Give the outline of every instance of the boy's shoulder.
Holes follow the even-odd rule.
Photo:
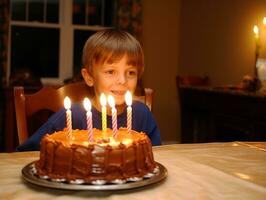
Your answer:
[[[150,111],[146,104],[143,103],[139,101],[134,101],[132,105],[133,109],[136,111],[146,112],[150,112]]]

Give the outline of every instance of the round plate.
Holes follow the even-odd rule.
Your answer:
[[[22,177],[27,181],[33,184],[45,187],[58,189],[73,190],[90,190],[94,191],[113,190],[121,190],[137,188],[150,185],[161,181],[165,178],[167,177],[167,169],[161,164],[157,162],[157,164],[159,168],[159,173],[158,173],[153,176],[149,178],[144,178],[143,180],[135,182],[128,182],[121,184],[112,184],[108,183],[103,185],[81,184],[77,185],[78,184],[72,184],[65,182],[54,182],[50,180],[44,179],[42,179],[35,175],[34,174],[32,170],[32,166],[31,165],[35,162],[32,162],[28,164],[22,169]]]

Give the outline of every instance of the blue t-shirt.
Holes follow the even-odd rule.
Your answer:
[[[132,105],[132,129],[139,132],[141,131],[146,133],[150,139],[153,145],[160,145],[161,143],[160,133],[155,120],[153,116],[148,107],[144,104],[135,100]],[[36,132],[27,140],[21,145],[17,147],[17,151],[32,151],[40,149],[40,143],[41,139],[44,135],[54,133],[52,132],[63,130],[66,125],[66,112],[64,108],[55,113],[49,118],[47,122],[43,124],[37,132]],[[87,126],[86,119],[86,112],[82,105],[78,104],[74,104],[71,108],[72,114],[72,128],[75,129],[86,130]],[[92,106],[93,126],[95,128],[100,129],[102,128],[101,113],[96,109]],[[126,109],[121,114],[117,116],[117,121],[118,127],[127,127],[127,114]],[[111,121],[112,122],[111,116],[107,116],[107,127],[110,128],[112,127]]]

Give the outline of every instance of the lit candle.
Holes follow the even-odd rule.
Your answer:
[[[113,96],[109,95],[108,98],[108,103],[112,109],[111,108],[112,112],[112,121],[113,137],[115,138],[117,134],[117,111],[115,107],[115,100]]]
[[[256,24],[253,28],[253,31],[255,35],[256,44],[255,55],[255,70],[254,74],[256,78],[258,76],[257,67],[257,61],[259,57],[260,42],[259,33],[259,29],[257,25]]]
[[[132,102],[132,96],[130,92],[128,90],[125,95],[125,99],[127,106],[127,128],[128,132],[131,132],[132,126],[132,106],[131,108]]]
[[[106,96],[102,93],[100,97],[100,101],[102,108],[102,131],[103,131],[105,132],[107,128],[107,120],[106,109],[107,99],[106,101]]]
[[[255,35],[255,38],[258,39],[259,37],[259,29],[257,25],[256,24],[253,28],[253,31]]]
[[[86,114],[87,126],[88,134],[88,138],[91,143],[93,139],[92,123],[92,119],[91,104],[90,100],[87,98],[85,98],[83,102],[85,110],[87,111]]]
[[[266,28],[266,17],[263,18],[263,23]]]
[[[65,97],[64,102],[64,106],[66,110],[66,122],[67,134],[69,138],[72,138],[72,127],[71,112],[70,110],[71,106],[71,102],[69,97]]]

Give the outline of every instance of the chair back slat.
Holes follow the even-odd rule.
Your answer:
[[[19,144],[22,144],[28,137],[28,133],[26,112],[25,99],[24,92],[24,88],[22,87],[15,87],[14,90],[14,99],[16,115],[17,127],[18,136]]]

